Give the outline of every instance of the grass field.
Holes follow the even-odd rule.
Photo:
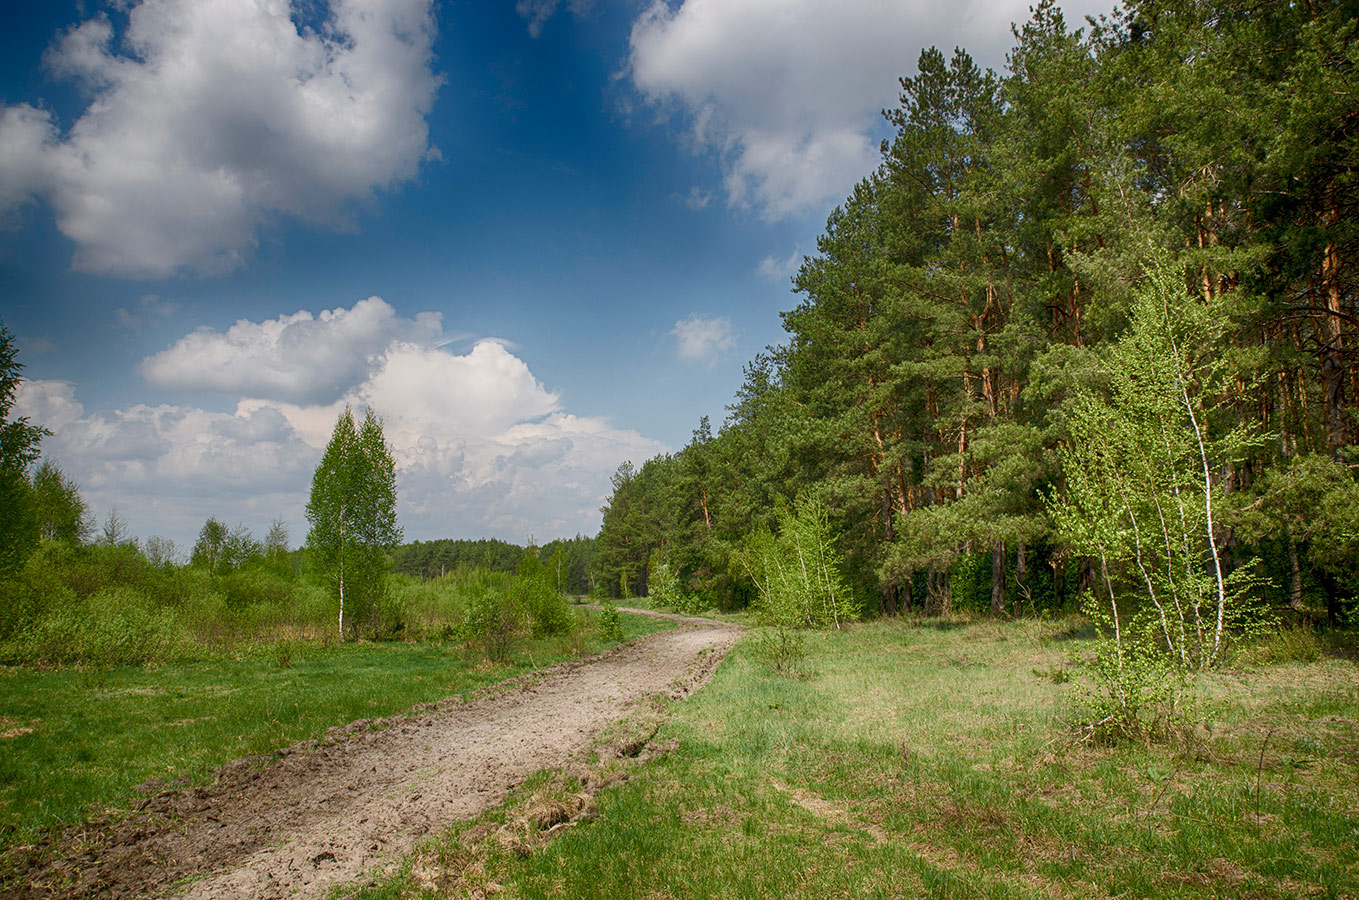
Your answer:
[[[602,647],[588,622],[570,636],[520,641],[511,660],[497,666],[481,665],[454,643],[354,643],[329,646],[298,642],[253,647],[239,655],[152,667],[30,669],[26,667],[0,668],[0,852],[33,841],[40,830],[83,822],[97,803],[117,810],[142,799],[135,787],[151,779],[190,784],[207,782],[223,763],[242,756],[269,752],[299,740],[319,737],[330,727],[358,719],[390,716],[420,703],[457,695]],[[624,638],[673,626],[653,619],[623,615]]]
[[[1196,686],[1209,718],[1171,745],[1096,747],[1066,726],[1071,694],[1090,649],[1085,631],[1068,624],[885,622],[813,637],[803,678],[773,677],[739,646],[703,692],[674,708],[656,740],[677,740],[677,748],[589,797],[599,812],[546,832],[532,822],[545,797],[569,797],[582,789],[580,773],[545,773],[519,791],[508,806],[475,822],[462,823],[408,862],[402,875],[361,892],[368,900],[428,896],[531,898],[834,897],[1038,898],[1043,897],[1356,897],[1359,885],[1359,667],[1337,658],[1213,673]]]

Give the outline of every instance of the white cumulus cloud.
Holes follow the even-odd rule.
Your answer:
[[[196,330],[158,354],[143,360],[141,374],[156,387],[212,392],[303,403],[330,403],[365,380],[381,364],[382,358],[394,341],[436,341],[443,334],[440,313],[422,313],[412,320],[401,318],[381,297],[370,297],[349,308],[326,309],[315,315],[306,310],[260,322],[239,320],[224,333],[206,327]]]
[[[248,524],[261,534],[275,516],[290,522],[295,543],[306,537],[305,508],[312,473],[343,406],[378,412],[398,466],[399,518],[409,538],[494,536],[523,542],[531,533],[541,539],[595,532],[612,473],[624,459],[640,462],[666,449],[661,444],[602,419],[572,415],[503,342],[482,339],[461,355],[441,345],[437,317],[401,318],[381,299],[371,299],[316,315],[306,311],[261,322],[240,321],[225,333],[196,331],[142,365],[147,377],[169,383],[193,377],[194,354],[202,354],[202,372],[193,388],[237,396],[234,413],[209,412],[189,404],[137,405],[117,410],[89,412],[78,402],[73,385],[58,381],[24,381],[16,397],[16,411],[53,430],[42,449],[78,481],[97,512],[117,505],[136,533],[190,541],[207,516]],[[353,366],[343,358],[349,353],[361,360]]]
[[[431,69],[435,23],[430,0],[329,0],[323,24],[314,29],[297,24],[289,0],[144,0],[131,6],[120,35],[105,13],[85,20],[60,37],[45,56],[50,71],[75,81],[92,97],[86,109],[65,132],[48,110],[23,103],[0,110],[0,217],[38,196],[50,199],[59,229],[76,244],[75,267],[102,274],[161,278],[185,267],[214,273],[236,267],[255,244],[258,228],[283,216],[332,227],[351,227],[353,204],[415,176],[421,161],[432,154],[426,119],[441,79]]]
[[[736,333],[729,319],[725,317],[714,317],[708,318],[695,314],[676,322],[670,333],[676,338],[676,350],[682,360],[712,365],[723,352],[733,349],[736,345]]]
[[[999,69],[1011,44],[1010,23],[1028,20],[1030,0],[682,0],[678,3],[656,0],[635,20],[631,33],[629,74],[641,95],[660,108],[682,112],[695,148],[719,153],[729,203],[773,220],[828,208],[877,165],[882,109],[897,104],[900,77],[914,75],[920,50],[933,44],[949,51],[960,44],[982,63]],[[1065,2],[1069,16],[1108,8],[1091,0]]]

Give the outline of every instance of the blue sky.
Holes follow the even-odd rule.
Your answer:
[[[595,532],[609,477],[620,462],[682,447],[703,414],[721,422],[747,359],[782,336],[777,313],[794,305],[788,280],[839,199],[875,164],[883,109],[925,45],[966,46],[984,64],[1003,67],[1010,22],[1028,15],[1023,0],[745,0],[444,2],[424,0],[150,0],[108,3],[58,1],[5,11],[0,40],[0,318],[19,340],[26,378],[18,409],[53,430],[43,450],[79,482],[96,516],[116,506],[135,533],[189,544],[208,515],[263,531],[278,517],[301,542],[309,478],[340,407],[370,405],[384,418],[398,463],[401,519],[409,539],[494,536],[518,542]],[[1068,16],[1103,11],[1103,4],[1071,2]]]

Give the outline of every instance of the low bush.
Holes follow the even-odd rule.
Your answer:
[[[1238,659],[1249,664],[1269,665],[1294,662],[1314,662],[1323,655],[1323,647],[1315,631],[1303,626],[1280,629],[1264,636],[1253,644],[1239,649]]]
[[[20,632],[11,643],[6,655],[29,664],[79,664],[103,666],[133,665],[174,658],[181,655],[185,645],[185,632],[170,610],[152,608],[145,596],[128,587],[115,587],[102,590],[93,596],[59,608]]]
[[[516,572],[513,589],[514,602],[527,616],[531,633],[535,638],[570,633],[573,621],[567,600],[557,587],[554,579],[539,560],[535,551],[530,549],[523,558]]]
[[[749,636],[748,641],[749,652],[752,658],[762,665],[782,675],[792,675],[798,672],[806,657],[807,651],[805,636],[801,630],[783,626],[761,628]]]
[[[522,628],[522,617],[507,595],[496,591],[487,585],[473,590],[467,597],[464,603],[460,635],[468,646],[477,650],[488,660],[499,661],[508,659],[514,640]]]
[[[604,603],[596,622],[596,627],[600,641],[611,644],[621,642],[624,638],[619,611],[613,603]]]

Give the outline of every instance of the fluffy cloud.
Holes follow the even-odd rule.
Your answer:
[[[921,48],[965,46],[981,63],[999,68],[1011,43],[1010,22],[1027,20],[1030,0],[742,0],[657,0],[636,19],[631,32],[630,72],[633,83],[649,102],[684,113],[695,148],[719,153],[729,202],[771,220],[821,210],[844,197],[852,185],[877,165],[882,108],[896,105],[900,76],[913,74]],[[1108,7],[1088,0],[1072,0],[1064,5],[1070,15]]]
[[[443,333],[439,313],[422,313],[413,320],[399,318],[392,307],[379,297],[371,297],[348,309],[323,310],[318,316],[306,310],[260,322],[240,320],[223,334],[207,327],[189,334],[164,351],[142,361],[142,377],[155,386],[313,404],[332,402],[365,380],[394,341],[435,341]]]
[[[683,360],[713,365],[720,354],[735,347],[736,335],[730,320],[725,317],[705,318],[695,314],[676,323],[671,333],[676,339],[678,356]]]
[[[70,29],[49,50],[45,61],[55,74],[75,80],[93,99],[65,135],[49,111],[21,103],[0,111],[0,216],[39,195],[50,198],[60,230],[76,244],[75,266],[88,271],[129,276],[166,276],[185,266],[211,273],[235,267],[255,244],[257,228],[282,215],[332,227],[350,227],[352,203],[415,176],[420,161],[431,154],[426,120],[440,80],[430,69],[435,28],[430,0],[333,0],[320,28],[298,27],[287,0],[146,0],[132,7],[118,47],[110,18],[101,14]]]
[[[482,340],[460,355],[437,344],[437,319],[402,320],[378,297],[315,316],[305,312],[265,322],[239,322],[225,334],[195,332],[143,366],[160,377],[187,376],[193,351],[204,353],[207,389],[233,392],[239,398],[233,413],[210,412],[188,405],[137,406],[107,412],[86,412],[69,382],[25,381],[16,398],[16,412],[52,429],[43,450],[74,476],[97,511],[116,504],[135,532],[190,541],[207,516],[248,523],[260,534],[274,517],[286,518],[299,542],[305,534],[303,516],[311,475],[344,405],[379,412],[398,467],[399,516],[409,538],[494,536],[517,541],[595,532],[612,471],[626,458],[639,463],[665,447],[601,419],[571,415],[502,342]],[[355,322],[367,323],[382,337],[357,346],[364,364],[353,370],[323,354],[290,364],[284,332],[296,325],[319,329],[312,341],[342,343],[363,329],[349,330]],[[411,340],[408,333],[423,330],[423,340]],[[336,377],[350,382],[337,391]]]

